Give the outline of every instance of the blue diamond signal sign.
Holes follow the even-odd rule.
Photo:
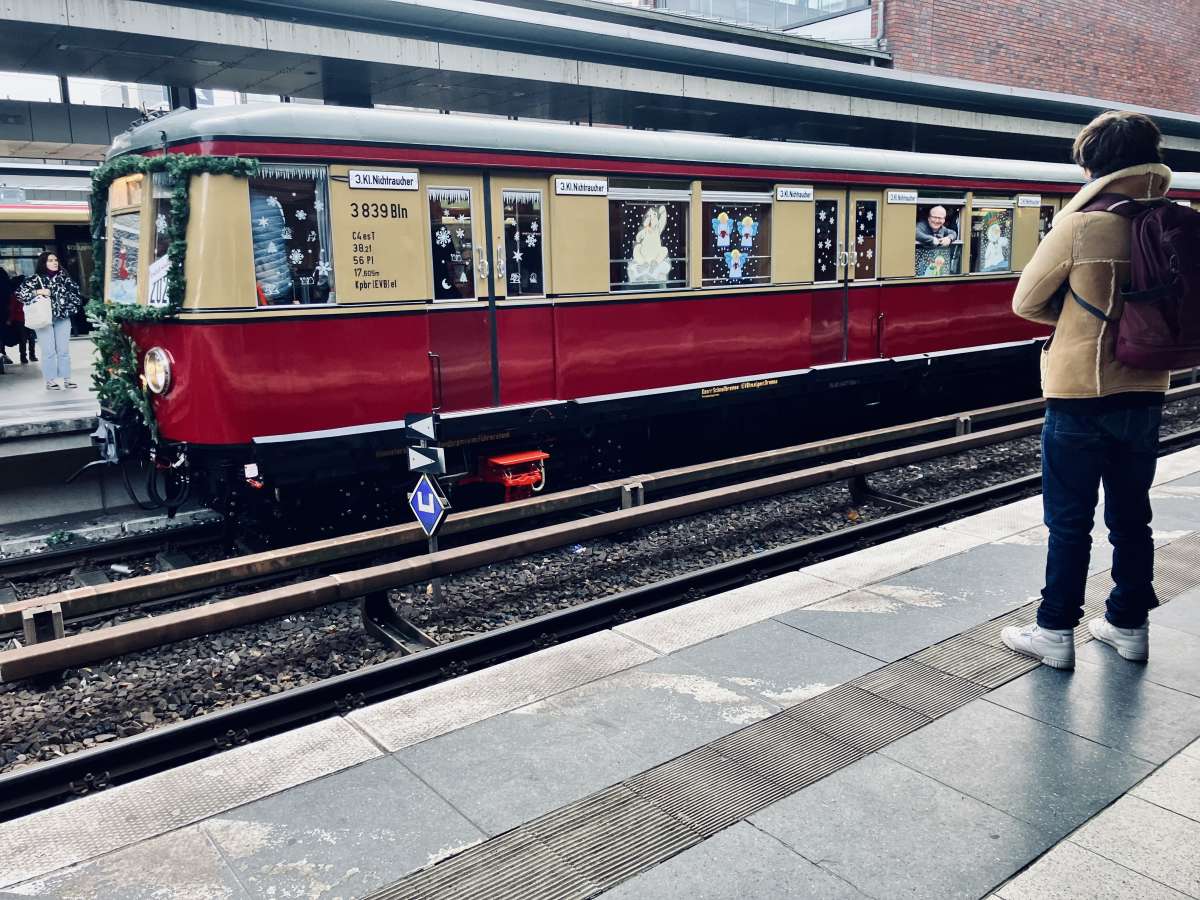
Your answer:
[[[427,474],[422,474],[414,490],[409,496],[409,504],[418,522],[428,537],[432,538],[440,528],[450,504],[444,499]]]

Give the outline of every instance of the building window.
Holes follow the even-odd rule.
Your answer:
[[[855,234],[852,246],[854,265],[854,279],[859,280],[871,280],[876,277],[877,261],[877,243],[878,203],[873,200],[856,200],[855,205]]]
[[[914,271],[917,277],[936,277],[961,274],[962,256],[962,214],[964,199],[958,198],[926,197],[919,201],[915,210],[915,256]]]
[[[771,232],[771,195],[705,192],[702,207],[702,286],[721,286],[771,283]]]
[[[259,305],[315,304],[334,302],[327,192],[327,170],[324,166],[270,164],[261,166],[258,174],[250,179],[250,204],[255,274]]]
[[[165,111],[170,109],[169,93],[166,86],[79,77],[68,77],[68,91],[70,102],[76,104]]]
[[[838,217],[838,202],[834,200],[816,200],[814,205],[815,227],[814,250],[814,282],[836,281],[838,277],[838,258],[841,248]]]
[[[970,239],[971,271],[977,273],[1007,272],[1011,270],[1011,244],[1014,214],[1011,201],[994,201],[976,198],[971,213],[971,235]]]
[[[685,190],[639,189],[610,189],[609,202],[610,255],[610,288],[614,291],[667,289],[685,287],[687,283],[688,216],[690,192]]]
[[[542,193],[536,190],[504,190],[502,194],[504,237],[504,268],[500,271],[506,271],[506,296],[536,296],[544,294],[543,245],[544,234],[541,215]]]
[[[430,219],[434,290],[434,300],[476,299],[472,265],[473,244],[472,239],[472,201],[470,188],[429,188],[428,193]]]
[[[108,298],[111,302],[121,304],[136,304],[138,300],[137,289],[138,277],[140,224],[140,212],[130,211],[110,216],[110,268]]]

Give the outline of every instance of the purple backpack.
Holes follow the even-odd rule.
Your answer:
[[[1164,370],[1200,366],[1200,212],[1165,199],[1154,201],[1135,201],[1123,195],[1109,193],[1098,196],[1080,212],[1108,211],[1132,221],[1130,283],[1120,292],[1125,305],[1120,319],[1113,319],[1075,294],[1076,301],[1088,312],[1116,325],[1116,359],[1123,364],[1137,369]]]

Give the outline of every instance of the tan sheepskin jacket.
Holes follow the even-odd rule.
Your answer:
[[[1163,164],[1146,164],[1123,169],[1089,183],[1055,216],[1052,228],[1021,275],[1013,300],[1013,311],[1023,318],[1055,327],[1053,335],[1041,354],[1042,391],[1047,398],[1089,398],[1136,391],[1166,391],[1170,372],[1132,369],[1114,360],[1115,328],[1082,308],[1070,295],[1055,297],[1065,280],[1077,295],[1112,318],[1119,318],[1124,306],[1119,294],[1129,277],[1131,224],[1113,212],[1077,212],[1100,193],[1118,193],[1137,199],[1163,197],[1171,182],[1172,171]]]

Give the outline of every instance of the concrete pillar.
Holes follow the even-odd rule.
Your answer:
[[[193,109],[197,108],[196,90],[192,87],[188,87],[172,85],[168,87],[169,93],[169,102],[171,109],[185,108]]]

